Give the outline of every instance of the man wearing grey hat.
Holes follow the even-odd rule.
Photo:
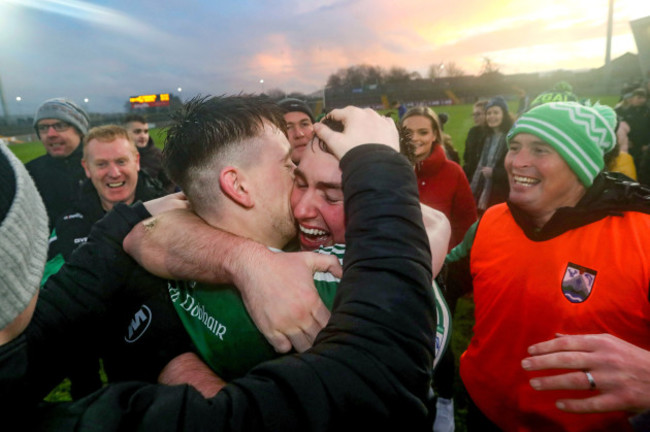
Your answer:
[[[36,301],[36,297],[47,253],[47,242],[48,232],[46,211],[42,201],[30,177],[19,159],[4,145],[0,144],[0,298],[0,345],[12,339],[24,329],[31,317]]]
[[[287,133],[289,141],[291,145],[291,158],[294,163],[298,164],[307,145],[312,139],[314,135],[314,117],[312,112],[308,105],[303,101],[295,98],[285,98],[277,103],[285,110],[284,118],[287,124]]]
[[[82,155],[81,140],[88,130],[89,124],[89,117],[83,109],[71,100],[63,98],[48,99],[37,109],[34,119],[34,127],[39,138],[45,147],[47,154],[28,162],[25,166],[33,179],[44,201],[49,220],[50,228],[55,220],[71,205],[78,192],[79,187],[85,178],[84,170],[81,164]]]

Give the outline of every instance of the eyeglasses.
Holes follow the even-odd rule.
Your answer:
[[[478,117],[484,114],[485,113],[479,112],[476,112],[472,113],[473,118],[474,117]]]
[[[61,122],[55,122],[57,123],[49,124],[40,124],[36,127],[39,134],[42,133],[46,133],[48,132],[50,128],[52,128],[57,132],[61,132],[65,131],[70,128],[71,125],[67,123]]]

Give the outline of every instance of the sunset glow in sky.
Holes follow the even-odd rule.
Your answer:
[[[181,87],[183,100],[194,95],[267,91],[274,88],[309,93],[322,89],[329,75],[342,68],[357,64],[399,66],[425,75],[431,63],[453,62],[468,74],[477,74],[486,56],[505,73],[594,68],[604,64],[608,0],[535,1],[531,0],[460,0],[454,1],[324,0],[300,1],[290,0],[192,1],[150,1],[102,0],[90,2],[75,0],[0,0],[0,77],[10,112],[28,114],[44,99],[63,95],[79,101],[88,98],[90,111],[121,111],[129,95],[172,92]],[[612,57],[637,51],[628,21],[650,15],[650,0],[615,0]]]

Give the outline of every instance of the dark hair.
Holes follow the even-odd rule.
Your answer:
[[[276,126],[286,135],[286,123],[283,116],[284,110],[267,96],[241,94],[236,96],[197,96],[183,105],[179,110],[172,115],[173,124],[168,131],[167,137],[163,152],[163,166],[172,181],[185,190],[189,189],[190,172],[210,164],[215,156],[242,141],[260,135],[265,120]]]
[[[125,117],[124,122],[126,124],[131,122],[148,123],[146,118],[144,115],[136,114],[129,114]]]
[[[397,125],[399,136],[400,153],[404,155],[413,166],[415,163],[415,148],[412,142],[410,132],[404,127]],[[326,116],[320,122],[336,132],[344,132],[344,126],[341,121],[333,119],[332,117]],[[319,139],[317,135],[315,135],[312,144],[317,143],[321,150],[331,153],[325,142]]]

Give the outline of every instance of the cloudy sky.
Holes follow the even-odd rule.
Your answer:
[[[321,0],[169,0],[163,1],[141,0],[0,0],[0,77],[9,112],[25,115],[32,112],[43,99],[64,95],[80,102],[87,98],[87,107],[94,112],[121,111],[131,95],[181,91],[182,100],[199,93],[212,94],[265,91],[276,88],[310,93],[321,89],[332,72],[356,64],[399,66],[425,75],[430,64],[453,61],[468,74],[477,74],[486,56],[505,73],[594,68],[603,65],[604,57],[608,0]],[[629,21],[650,15],[650,0],[615,0],[612,57],[637,50],[630,30]]]

